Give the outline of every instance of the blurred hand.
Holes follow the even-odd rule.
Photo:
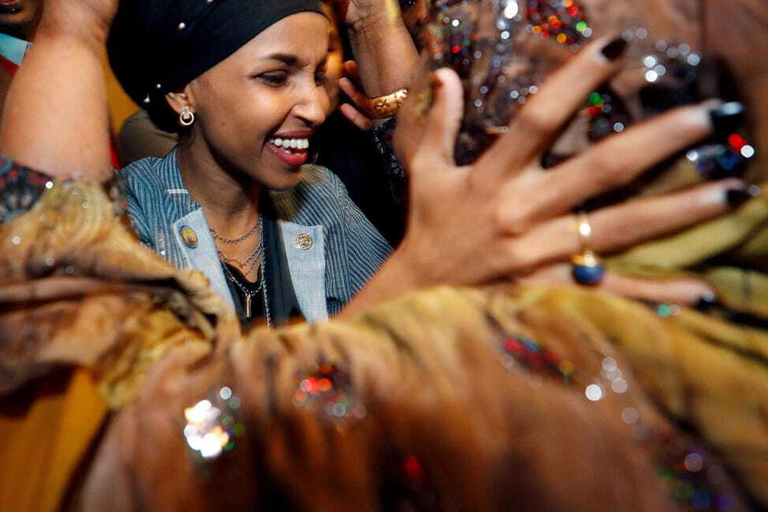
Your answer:
[[[428,75],[415,85],[399,116],[395,145],[411,179],[410,212],[406,237],[391,260],[393,268],[414,287],[442,284],[471,285],[502,279],[547,276],[542,270],[553,264],[566,262],[582,249],[572,210],[588,199],[628,183],[641,173],[710,134],[712,128],[708,117],[712,104],[679,108],[609,138],[569,160],[545,171],[539,164],[544,153],[589,94],[618,70],[618,63],[607,60],[600,51],[609,41],[602,39],[591,44],[558,71],[522,109],[496,143],[473,165],[461,167],[455,165],[454,148],[463,113],[463,92],[460,80],[453,70],[443,69],[435,73],[437,84],[431,108],[424,99],[430,97]],[[717,216],[729,210],[726,191],[746,188],[740,180],[729,179],[662,196],[635,200],[591,212],[592,247],[600,254],[616,252]]]
[[[684,306],[694,306],[704,298],[717,296],[712,288],[704,282],[691,278],[647,279],[622,275],[608,271],[594,288],[630,298],[653,303],[666,303]],[[573,280],[571,265],[567,264],[554,264],[545,266],[518,280],[524,284],[541,285],[547,285],[580,286]]]

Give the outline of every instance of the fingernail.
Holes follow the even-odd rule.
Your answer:
[[[622,37],[617,37],[602,48],[601,52],[604,57],[609,61],[613,61],[619,58],[625,51],[629,43]]]
[[[730,102],[719,105],[720,106],[710,111],[710,116],[714,129],[716,135],[721,138],[725,138],[737,131],[743,126],[745,117],[745,108],[743,104],[739,102]]]
[[[702,312],[706,312],[711,310],[719,304],[718,298],[714,292],[709,291],[702,295],[694,305],[695,309]]]
[[[430,80],[430,83],[433,89],[438,89],[443,86],[443,82],[442,81],[437,75],[435,72],[431,72],[429,76]]]
[[[748,187],[733,189],[728,189],[725,193],[726,197],[726,201],[731,208],[737,208],[746,202],[760,195],[762,191],[760,187],[756,185],[752,185]]]

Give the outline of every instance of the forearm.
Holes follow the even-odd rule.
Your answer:
[[[390,12],[384,12],[353,24],[349,30],[350,41],[364,90],[367,96],[374,97],[386,95],[403,88],[409,84],[412,71],[418,60],[418,54],[412,39],[401,19],[397,10],[397,17]]]
[[[428,287],[434,284],[427,273],[418,271],[417,265],[411,264],[405,250],[401,247],[384,263],[380,269],[367,284],[345,307],[339,314],[337,318],[350,318],[379,303],[387,301],[407,292]]]
[[[59,17],[56,24],[43,22],[37,35],[34,44],[14,79],[6,101],[0,132],[0,153],[33,168],[42,169],[53,175],[68,175],[77,174],[99,180],[109,175],[110,167],[108,110],[102,64],[103,49],[106,31],[91,30],[79,32],[71,27],[78,26],[79,21],[66,27],[60,21],[70,19]]]

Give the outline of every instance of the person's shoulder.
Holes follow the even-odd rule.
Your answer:
[[[302,176],[299,186],[316,186],[320,187],[327,186],[334,186],[341,181],[331,170],[321,165],[308,164],[303,166],[301,170]]]
[[[271,196],[278,215],[282,218],[303,224],[326,223],[338,218],[348,198],[346,190],[342,182],[335,174],[325,167],[316,165],[304,165],[301,170],[302,175],[298,184],[291,189],[280,191],[272,191]]]
[[[138,160],[128,165],[119,171],[119,175],[129,189],[143,188],[164,189],[176,182],[175,177],[178,173],[175,170],[175,152],[164,158],[149,157]]]

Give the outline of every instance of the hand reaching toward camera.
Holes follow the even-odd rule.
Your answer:
[[[405,240],[372,281],[344,312],[354,312],[359,305],[385,299],[402,291],[441,284],[473,285],[534,275],[550,265],[566,262],[584,248],[572,210],[588,199],[627,184],[644,171],[661,162],[711,133],[710,109],[717,105],[707,104],[678,108],[608,139],[572,159],[544,171],[541,165],[542,156],[588,95],[617,71],[619,65],[601,52],[611,42],[604,39],[592,43],[550,78],[523,108],[491,148],[474,165],[461,167],[455,165],[454,148],[463,113],[463,90],[458,76],[450,69],[436,71],[434,102],[429,109],[429,80],[415,86],[400,114],[395,144],[410,176],[410,204],[408,225]],[[727,192],[746,188],[740,180],[728,179],[653,198],[645,198],[593,211],[590,215],[592,249],[599,254],[617,252],[728,212]]]

